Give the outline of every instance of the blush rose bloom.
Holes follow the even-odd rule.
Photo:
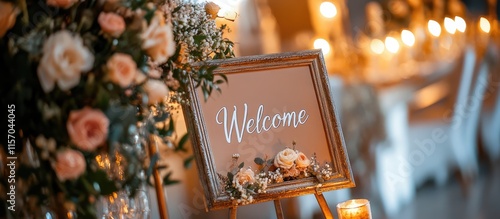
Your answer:
[[[287,170],[291,168],[294,164],[295,160],[297,159],[298,155],[295,151],[289,148],[284,149],[286,150],[281,151],[275,156],[274,161],[274,165],[277,167]]]
[[[70,112],[69,118],[67,124],[67,128],[69,136],[72,142],[80,149],[84,151],[93,151],[99,146],[104,143],[107,138],[108,131],[109,121],[102,111],[90,108],[91,107],[86,107],[80,110],[74,110]]]
[[[77,179],[81,175],[82,175],[86,168],[86,163],[84,157],[82,153],[78,151],[70,149],[65,149],[57,152],[56,156],[56,160],[52,165],[59,180],[62,181]]]
[[[56,82],[58,86],[61,90],[66,91],[76,86],[79,82],[82,73],[88,71],[92,68],[94,62],[94,58],[91,52],[83,44],[82,39],[78,36],[73,36],[68,30],[62,30],[50,36],[43,45],[43,55],[37,70],[37,74],[39,78],[42,89],[47,93],[53,90]]]
[[[169,92],[168,88],[165,83],[159,80],[155,80],[151,79],[145,83],[144,88],[148,96],[148,103],[150,104],[154,104],[160,102],[161,102],[168,96]]]
[[[240,169],[240,170],[234,177],[234,178],[239,185],[243,185],[246,183],[247,183],[251,184],[255,182],[255,177],[254,172],[250,169],[245,169],[247,170]]]
[[[126,25],[124,20],[120,15],[110,12],[111,13],[101,12],[98,17],[98,22],[103,32],[108,34],[114,37],[118,37],[124,32],[125,28]]]
[[[47,5],[55,7],[57,7],[61,8],[66,9],[72,6],[73,4],[77,2],[77,0],[47,0]]]
[[[157,12],[147,28],[141,35],[143,42],[142,47],[146,52],[154,61],[155,64],[160,64],[166,62],[170,56],[174,54],[176,49],[176,45],[171,25],[166,25],[163,16],[160,12]]]
[[[7,31],[14,26],[16,19],[16,17],[19,11],[12,3],[8,2],[0,1],[0,38],[4,36]]]
[[[296,167],[299,168],[304,168],[308,167],[311,163],[311,162],[305,154],[301,152],[300,153],[299,151],[298,156],[295,162],[296,163]]]
[[[135,62],[130,55],[122,53],[116,53],[111,56],[111,58],[107,61],[106,66],[108,70],[109,77],[111,81],[119,85],[123,88],[127,87],[133,82],[136,77],[137,71],[138,71],[137,66]]]

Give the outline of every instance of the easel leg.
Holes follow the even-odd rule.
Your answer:
[[[315,193],[315,196],[325,218],[328,219],[334,219],[334,217],[331,212],[325,199],[323,195],[324,194],[321,194]]]
[[[282,208],[281,203],[279,199],[278,199],[274,200],[274,202],[275,208],[277,219],[284,219],[283,211]]]
[[[159,173],[158,169],[157,164],[155,164],[153,169],[153,173],[152,173],[154,180],[155,184],[155,188],[157,200],[158,208],[160,216],[161,219],[168,219],[169,217],[167,208],[166,199],[164,193],[162,179]],[[153,135],[151,135],[149,141],[149,152],[150,156],[151,156],[157,153],[158,149],[157,150],[158,145],[157,145]]]
[[[232,206],[229,210],[230,215],[230,219],[236,219],[237,217],[237,208],[235,205],[233,208]]]

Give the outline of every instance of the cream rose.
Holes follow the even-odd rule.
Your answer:
[[[291,168],[294,164],[295,160],[297,159],[298,155],[295,151],[289,148],[284,149],[286,150],[281,151],[275,156],[274,160],[274,164],[275,166],[286,170]]]
[[[109,121],[102,111],[90,108],[91,107],[85,107],[84,109],[71,111],[69,117],[67,124],[67,128],[69,136],[72,142],[80,149],[84,151],[93,151],[99,146],[104,143],[107,138],[108,131]]]
[[[104,32],[114,37],[118,37],[124,32],[125,28],[125,21],[120,15],[110,12],[111,13],[101,12],[98,17],[98,22],[103,32]]]
[[[150,79],[145,83],[144,88],[148,96],[148,102],[149,104],[153,104],[164,101],[165,97],[167,97],[169,93],[169,92],[168,88],[164,82],[157,80]]]
[[[311,162],[305,154],[301,152],[300,153],[299,151],[298,156],[295,162],[296,163],[296,167],[299,168],[304,168],[308,167],[311,163]]]
[[[57,152],[56,156],[56,160],[52,165],[55,172],[59,180],[62,181],[77,179],[84,172],[86,168],[86,163],[84,157],[82,153],[78,151],[70,149],[67,149]]]
[[[47,5],[57,7],[66,9],[70,7],[75,3],[78,1],[76,0],[47,0]]]
[[[110,79],[113,82],[119,85],[123,88],[127,87],[133,82],[136,77],[137,71],[138,71],[137,66],[135,62],[130,55],[122,53],[114,53],[107,62],[106,65]]]
[[[205,9],[206,13],[211,16],[212,20],[213,19],[217,18],[217,15],[219,11],[222,8],[216,4],[212,2],[208,2],[207,4],[206,2]]]
[[[247,170],[241,169],[240,170],[234,177],[234,181],[235,179],[237,183],[238,182],[239,185],[243,185],[246,183],[247,183],[251,184],[255,182],[255,178],[254,173],[251,169],[245,169]]]
[[[160,12],[157,12],[147,28],[141,35],[142,40],[143,38],[143,43],[142,47],[146,52],[154,61],[155,64],[158,64],[166,62],[170,56],[171,56],[175,53],[176,47],[173,34],[171,25],[166,25],[163,17]]]
[[[56,82],[59,88],[64,91],[71,89],[79,83],[81,74],[91,69],[93,65],[94,59],[92,54],[83,44],[82,39],[78,36],[72,36],[70,32],[66,30],[62,30],[50,36],[43,45],[43,55],[37,70],[38,75],[42,89],[47,93],[52,91]]]
[[[18,10],[12,3],[8,2],[0,1],[0,38],[4,36],[7,31],[14,26],[18,12]]]

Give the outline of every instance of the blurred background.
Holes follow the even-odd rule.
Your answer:
[[[500,214],[500,97],[500,35],[498,22],[499,6],[496,0],[384,0],[380,1],[352,0],[214,0],[221,8],[217,22],[228,25],[232,31],[226,36],[236,43],[237,56],[243,56],[312,49],[322,49],[330,78],[331,95],[339,115],[357,188],[327,192],[325,196],[333,212],[337,203],[353,198],[365,198],[370,200],[373,218],[409,219],[418,218],[498,218]],[[186,171],[175,171],[182,184],[166,187],[168,211],[172,218],[227,218],[228,211],[205,212],[202,192],[196,170],[192,168]],[[323,218],[313,195],[283,201],[286,218]],[[276,218],[272,202],[238,208],[238,218]],[[181,159],[169,158],[170,165],[182,167]]]

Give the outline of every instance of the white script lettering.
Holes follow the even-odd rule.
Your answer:
[[[263,131],[268,131],[272,128],[287,127],[291,127],[296,128],[300,125],[305,124],[309,117],[305,109],[301,109],[298,113],[294,111],[279,113],[272,115],[264,115],[264,106],[260,105],[257,110],[255,117],[247,120],[248,114],[248,106],[245,102],[244,107],[242,121],[238,121],[238,110],[236,106],[233,106],[234,109],[231,116],[228,115],[228,110],[226,107],[222,107],[217,113],[215,119],[217,124],[223,125],[224,132],[227,142],[230,143],[234,132],[238,142],[241,143],[245,131],[250,134],[255,132],[260,133]]]

